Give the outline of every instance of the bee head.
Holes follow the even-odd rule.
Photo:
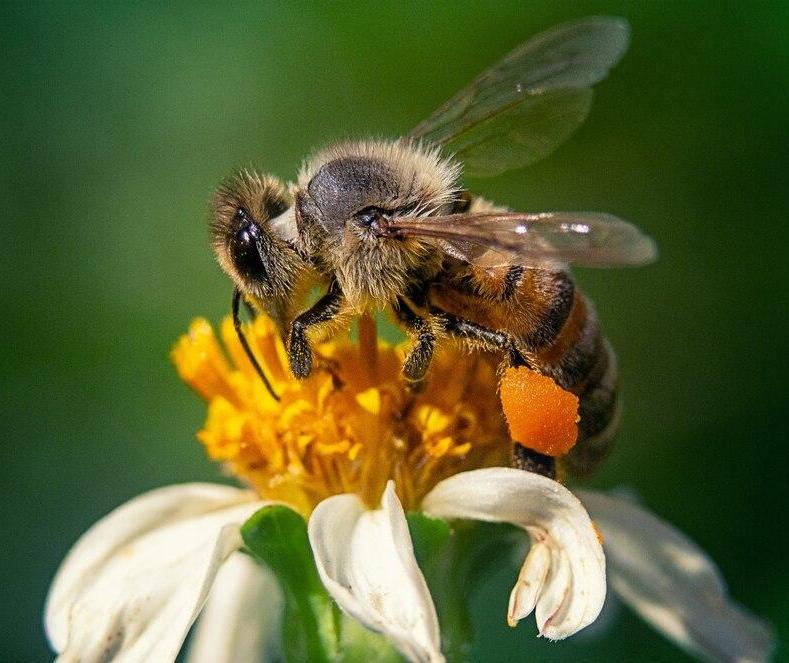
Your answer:
[[[291,202],[287,189],[278,179],[244,170],[237,173],[222,184],[212,198],[211,239],[219,263],[241,292],[256,299],[267,309],[276,309],[291,296],[302,265],[302,260],[287,238],[290,233],[286,218]]]

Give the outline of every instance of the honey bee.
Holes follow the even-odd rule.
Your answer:
[[[242,171],[220,188],[213,201],[213,244],[221,266],[234,281],[233,314],[242,343],[273,396],[277,398],[241,333],[238,308],[242,299],[273,317],[286,339],[292,373],[301,379],[310,375],[313,363],[312,342],[348,325],[349,318],[377,308],[388,308],[414,340],[403,367],[404,378],[415,385],[425,378],[437,344],[444,337],[457,337],[477,348],[502,352],[511,365],[524,365],[551,377],[562,387],[580,396],[579,440],[568,459],[570,469],[583,474],[605,455],[617,422],[617,374],[614,354],[603,336],[592,304],[575,287],[567,263],[589,266],[629,266],[649,263],[656,255],[654,243],[630,223],[607,214],[587,212],[516,213],[467,191],[459,184],[460,171],[488,177],[535,162],[550,153],[580,125],[589,111],[593,84],[603,78],[628,47],[628,25],[620,19],[592,17],[558,26],[525,42],[449,100],[403,139],[341,143],[306,159],[295,184],[287,186],[272,177]],[[554,476],[554,460],[529,449],[527,439],[514,444],[514,466]],[[298,310],[312,285],[323,284],[326,293],[305,311]]]

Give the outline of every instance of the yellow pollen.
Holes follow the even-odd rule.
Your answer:
[[[356,400],[360,406],[368,412],[374,415],[380,414],[381,410],[381,395],[379,389],[372,387],[356,395]]]
[[[294,379],[288,367],[287,353],[273,324],[262,315],[244,329],[249,342],[281,400],[271,398],[242,349],[229,318],[220,325],[221,345],[208,321],[197,318],[175,345],[171,355],[181,378],[209,404],[205,425],[197,435],[211,459],[224,463],[227,469],[265,498],[284,501],[306,515],[326,496],[348,492],[358,494],[369,506],[376,506],[387,480],[394,479],[405,508],[417,508],[423,496],[440,480],[464,470],[509,463],[510,440],[497,395],[497,359],[481,353],[470,354],[448,343],[436,354],[423,390],[414,393],[400,375],[408,342],[396,347],[377,340],[368,320],[361,330],[359,345],[344,337],[316,346],[313,375],[305,380]]]

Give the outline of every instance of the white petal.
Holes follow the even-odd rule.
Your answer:
[[[602,530],[609,563],[609,576],[612,587],[628,604],[656,629],[693,654],[712,660],[739,661],[763,661],[769,659],[774,643],[769,627],[727,597],[725,584],[717,568],[698,546],[681,533],[631,501],[591,491],[579,491],[579,495]]]
[[[444,661],[440,648],[440,637],[436,611],[423,576],[417,564],[404,512],[390,481],[383,495],[381,510],[367,510],[357,496],[348,494],[327,498],[316,507],[309,521],[308,530],[317,568],[324,585],[340,607],[370,629],[383,633],[411,661]]]
[[[201,609],[219,567],[226,557],[241,545],[239,526],[262,505],[250,491],[209,484],[186,484],[159,489],[138,497],[115,510],[88,530],[69,553],[57,574],[47,600],[46,615],[47,634],[61,661],[101,661],[110,659],[127,661],[174,660],[191,625]]]
[[[536,599],[536,618],[540,634],[552,639],[565,638],[593,622],[600,612],[605,599],[605,559],[592,522],[579,500],[559,483],[533,473],[510,468],[495,467],[460,473],[440,482],[424,499],[422,509],[429,515],[447,518],[460,518],[512,523],[525,529],[530,536],[532,548],[513,591],[508,619],[512,623],[526,616]]]
[[[239,552],[231,555],[219,571],[208,599],[197,623],[191,642],[187,659],[187,663],[258,663],[264,660],[277,660],[280,621],[283,599],[277,580],[270,572],[247,555]]]
[[[538,598],[551,565],[551,552],[549,546],[542,542],[538,542],[531,546],[523,565],[517,581],[511,593],[508,611],[508,621],[511,626],[515,626],[519,620],[529,615],[535,608]]]

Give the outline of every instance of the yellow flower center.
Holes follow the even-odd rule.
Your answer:
[[[287,353],[273,324],[262,315],[245,328],[251,347],[281,399],[277,403],[266,390],[243,351],[229,318],[222,322],[220,333],[225,352],[206,319],[196,319],[171,352],[179,374],[208,404],[207,420],[198,435],[210,458],[224,463],[230,472],[254,488],[264,498],[284,501],[307,515],[318,502],[333,494],[355,492],[370,506],[376,506],[388,478],[394,479],[405,508],[416,508],[424,495],[440,480],[461,471],[486,466],[509,464],[510,442],[497,394],[496,359],[481,353],[470,354],[448,343],[434,358],[425,387],[416,394],[408,388],[400,373],[408,344],[393,346],[376,339],[373,321],[361,322],[360,343],[351,342],[347,337],[317,346],[314,372],[308,380],[295,380],[288,367]]]

